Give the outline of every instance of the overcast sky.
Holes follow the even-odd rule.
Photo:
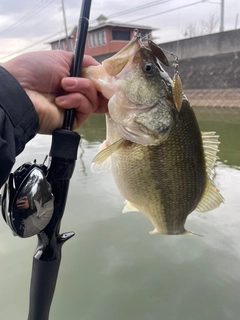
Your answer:
[[[220,19],[221,0],[202,1],[194,0],[161,0],[157,1],[149,0],[92,0],[90,19],[90,25],[96,24],[96,19],[100,14],[104,14],[111,21],[116,21],[130,23],[140,25],[146,25],[158,30],[154,31],[153,36],[157,38],[157,42],[161,43],[184,38],[187,29],[189,35],[189,26],[194,26],[198,33],[203,22],[209,23],[212,15],[217,22],[214,32],[219,31]],[[0,62],[11,58],[15,55],[23,52],[39,50],[47,50],[51,47],[46,43],[65,35],[64,30],[62,9],[62,0],[0,0]],[[235,27],[240,28],[240,0],[225,0],[224,21],[224,31],[235,29]],[[77,24],[80,12],[82,0],[64,0],[68,28],[69,32]]]

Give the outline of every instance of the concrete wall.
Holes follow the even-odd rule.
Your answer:
[[[234,30],[197,37],[184,39],[182,40],[165,43],[157,43],[162,48],[175,53],[179,56],[179,60],[180,59],[192,58],[202,56],[210,56],[223,53],[228,53],[238,51],[240,51],[240,29]]]
[[[212,56],[207,56],[195,58],[184,59],[179,61],[179,73],[183,83],[183,87],[186,89],[221,89],[240,88],[240,51],[237,52],[225,53]]]
[[[229,31],[197,37],[167,43],[157,44],[162,48],[177,54],[179,58],[179,73],[182,80],[184,89],[188,89],[192,90],[199,89],[209,89],[207,90],[221,89],[240,88],[240,29]],[[164,67],[171,77],[174,74],[173,65],[174,64],[172,56],[167,54],[170,64],[169,68]]]

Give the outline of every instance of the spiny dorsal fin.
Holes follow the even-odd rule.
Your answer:
[[[216,154],[219,151],[218,146],[220,143],[218,140],[219,136],[214,134],[216,132],[202,132],[202,138],[205,157],[206,163],[206,170],[208,178],[207,177],[207,182],[205,190],[203,196],[195,210],[200,212],[204,212],[212,210],[218,207],[222,203],[224,202],[224,199],[220,193],[220,192],[215,186],[210,177],[215,163],[218,158]]]
[[[93,159],[91,168],[92,172],[97,172],[108,171],[106,170],[110,169],[110,156],[120,148],[122,147],[126,140],[122,138],[112,144],[108,146],[107,146],[106,142],[100,147],[100,151]]]

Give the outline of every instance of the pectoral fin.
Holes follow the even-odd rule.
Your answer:
[[[106,142],[101,146],[100,151],[94,158],[92,162],[91,170],[94,172],[99,172],[106,171],[111,168],[110,163],[110,158],[112,154],[121,148],[124,144],[126,140],[122,138],[112,144],[108,146]]]

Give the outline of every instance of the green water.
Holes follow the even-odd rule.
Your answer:
[[[201,131],[216,131],[220,136],[221,142],[219,155],[220,159],[215,175],[215,182],[225,198],[225,204],[210,213],[193,213],[188,219],[186,228],[204,236],[200,237],[148,235],[153,228],[151,223],[140,213],[121,214],[124,202],[115,185],[110,173],[93,174],[90,170],[91,161],[105,137],[105,121],[103,116],[93,116],[79,131],[82,136],[82,142],[69,192],[68,202],[62,224],[61,231],[75,230],[76,236],[63,246],[63,256],[56,290],[51,310],[50,320],[193,320],[239,320],[240,316],[240,110],[197,110]],[[36,237],[26,239],[14,238],[2,219],[0,226],[0,319],[15,320],[27,319],[28,301],[32,257],[37,241]],[[16,166],[34,158],[41,162],[49,151],[50,138],[38,135],[18,158]]]

